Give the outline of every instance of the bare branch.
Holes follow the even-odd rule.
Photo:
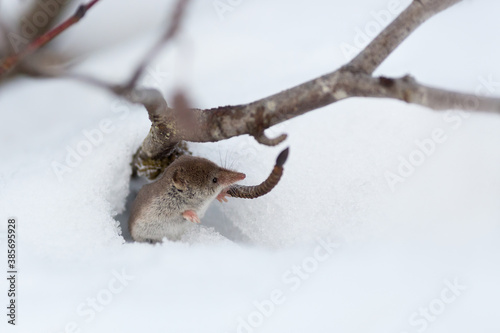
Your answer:
[[[39,26],[40,22],[37,22],[37,28],[34,35],[30,38],[30,42],[32,42],[45,33],[46,33],[53,24],[59,17],[59,15],[63,12],[65,7],[71,2],[69,1],[65,2],[59,2],[52,6],[50,10],[55,10],[48,15],[47,14],[48,19]],[[46,4],[44,0],[34,0],[31,7],[22,15],[30,20],[37,14],[46,12],[46,6],[51,4]],[[23,31],[23,20],[20,20],[18,27],[18,31]]]
[[[423,85],[418,83],[411,76],[405,76],[401,78],[394,79],[383,77],[367,77],[364,85],[360,85],[359,90],[360,95],[367,97],[390,98],[397,99],[408,103],[420,105],[438,111],[453,109],[469,111],[478,111],[500,113],[500,99],[487,97],[464,93],[455,92]]]
[[[390,98],[424,106],[435,110],[458,109],[464,110],[500,112],[500,99],[460,93],[429,87],[418,83],[409,76],[396,79],[381,77],[373,77],[365,73],[353,72],[344,69],[313,80],[293,88],[249,104],[244,105],[220,107],[215,109],[202,110],[192,109],[192,117],[196,118],[195,125],[187,125],[178,121],[175,110],[170,109],[153,123],[153,127],[166,130],[157,132],[159,138],[168,138],[168,142],[177,142],[181,140],[197,142],[213,142],[244,134],[259,136],[261,130],[305,113],[346,98],[360,97]],[[158,149],[154,149],[154,155],[159,154]],[[168,130],[175,127],[175,131]]]
[[[264,130],[272,126],[308,112],[347,98],[359,97],[389,98],[424,106],[435,110],[456,109],[476,111],[490,111],[500,113],[500,99],[483,97],[444,90],[419,84],[409,76],[399,78],[373,77],[372,73],[397,46],[423,22],[437,13],[460,0],[414,0],[406,10],[399,16],[356,57],[347,65],[335,71],[273,95],[248,104],[207,109],[190,109],[184,93],[177,94],[174,100],[173,107],[169,107],[161,93],[154,89],[139,89],[134,86],[148,63],[175,34],[178,29],[188,0],[179,0],[168,30],[142,61],[129,81],[124,85],[112,85],[95,79],[71,74],[71,78],[76,79],[102,87],[132,102],[144,105],[147,110],[152,124],[150,131],[133,160],[134,171],[147,176],[152,180],[167,165],[174,155],[184,153],[183,148],[179,146],[183,141],[202,142],[214,142],[245,134],[255,137],[258,142],[268,145],[276,145],[286,138],[285,134],[272,139],[265,136]]]
[[[274,146],[278,145],[283,142],[287,138],[287,134],[282,134],[275,138],[271,138],[267,137],[263,131],[262,133],[255,135],[254,136],[257,142],[258,142],[264,145],[270,146]]]
[[[461,0],[413,0],[413,2],[390,24],[357,55],[347,66],[351,67],[360,71],[370,74],[416,29],[424,22],[436,14],[460,1]]]
[[[273,140],[263,136],[264,130],[279,123],[346,98],[360,97],[390,98],[428,107],[436,110],[455,109],[500,112],[500,99],[475,96],[470,94],[463,94],[425,86],[408,76],[400,78],[373,77],[371,74],[396,47],[423,22],[437,13],[460,0],[414,0],[409,7],[362,51],[353,61],[338,70],[279,93],[245,105],[227,106],[206,110],[192,109],[181,113],[175,108],[170,108],[165,104],[156,103],[155,116],[150,116],[152,127],[134,161],[136,166],[154,169],[162,158],[169,156],[169,152],[181,141],[206,142],[213,142],[245,134],[253,135],[260,143],[271,145],[281,142],[285,137],[283,135]]]
[[[91,0],[90,2],[84,5],[80,5],[74,15],[53,29],[42,35],[29,44],[24,50],[16,54],[10,56],[0,61],[0,76],[4,75],[28,56],[46,44],[71,26],[76,23],[85,15],[86,11],[96,4],[100,0]]]

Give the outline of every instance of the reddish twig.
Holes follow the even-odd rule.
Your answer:
[[[113,84],[91,77],[79,74],[69,73],[58,70],[50,70],[31,65],[24,64],[23,72],[33,77],[44,78],[64,77],[74,79],[109,90],[115,94],[121,96],[134,103],[144,104],[150,113],[150,117],[152,117],[151,110],[159,105],[163,108],[167,107],[163,97],[160,93],[139,90],[135,88],[137,82],[140,78],[148,65],[161,50],[178,32],[188,4],[189,0],[178,0],[175,6],[170,20],[163,35],[161,37],[145,55],[133,72],[132,77],[123,84]],[[175,103],[178,108],[188,111],[189,105],[185,95],[181,92],[179,92]],[[99,0],[94,0],[82,9],[83,13]],[[62,28],[59,33],[72,24],[73,22]],[[1,62],[0,64],[0,77],[2,74]],[[74,21],[77,22],[83,15]],[[58,26],[53,31],[59,28]]]
[[[83,5],[80,5],[74,15],[53,29],[42,35],[32,42],[22,51],[6,58],[0,63],[0,76],[4,75],[29,55],[39,49],[71,26],[79,21],[91,7],[95,5],[99,0],[93,0],[88,3]]]

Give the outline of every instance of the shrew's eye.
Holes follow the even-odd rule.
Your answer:
[[[214,182],[212,183],[217,183],[218,180],[215,176],[212,181]]]

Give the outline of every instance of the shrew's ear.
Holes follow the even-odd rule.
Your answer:
[[[173,178],[172,176],[174,186],[180,191],[183,191],[187,189],[186,182],[183,176],[184,172],[184,170],[182,169],[176,169],[173,174]]]

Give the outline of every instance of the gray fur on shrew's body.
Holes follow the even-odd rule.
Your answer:
[[[133,204],[128,226],[133,239],[139,242],[159,242],[165,237],[170,240],[179,240],[182,236],[194,223],[183,217],[183,213],[190,210],[194,211],[201,219],[212,200],[216,198],[225,188],[239,180],[243,179],[245,175],[219,167],[215,163],[203,158],[188,156],[182,156],[172,163],[165,171],[156,182],[143,186],[139,192]]]

